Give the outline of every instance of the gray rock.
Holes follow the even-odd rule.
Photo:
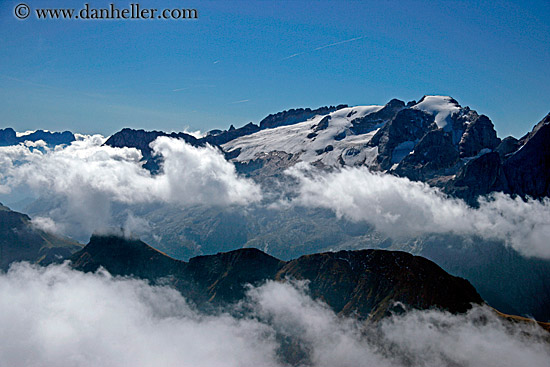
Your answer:
[[[497,135],[492,122],[487,116],[481,115],[467,126],[462,138],[459,143],[459,151],[461,157],[470,157],[475,156],[483,149],[487,148],[494,150],[501,142]]]
[[[448,174],[448,172],[441,172],[455,166],[459,159],[459,154],[456,148],[452,143],[451,135],[442,129],[438,129],[429,132],[424,136],[414,148],[413,152],[405,157],[399,164],[394,173],[400,176],[407,177],[412,180],[423,181],[433,177],[437,174]]]

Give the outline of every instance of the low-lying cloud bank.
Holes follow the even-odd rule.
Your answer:
[[[319,171],[306,164],[299,164],[287,170],[288,174],[298,179],[297,197],[290,202],[297,205],[332,209],[339,216],[354,221],[364,221],[372,225],[378,230],[395,239],[409,238],[428,233],[452,233],[462,235],[473,235],[488,239],[500,239],[525,256],[533,256],[550,260],[550,200],[546,199],[542,201],[532,200],[525,201],[499,193],[481,199],[479,209],[471,208],[461,200],[448,197],[439,190],[426,184],[385,174],[372,173],[366,168],[346,168],[330,173]]]
[[[522,366],[546,366],[550,357],[546,332],[534,325],[507,326],[487,308],[477,307],[467,314],[457,316],[437,311],[416,311],[392,318],[377,326],[366,327],[353,319],[338,317],[325,305],[309,298],[304,284],[286,284],[271,282],[259,287],[249,289],[248,298],[236,307],[244,316],[236,318],[235,313],[201,314],[192,307],[173,289],[151,286],[140,280],[113,277],[105,272],[87,274],[72,270],[66,265],[56,265],[43,268],[21,263],[13,265],[8,272],[0,275],[0,365],[5,366],[193,366],[286,366],[279,357],[282,350],[288,351],[297,345],[304,353],[289,353],[297,365],[308,362],[313,366],[325,367],[352,366]]]
[[[8,193],[12,190],[28,191],[41,198],[41,207],[35,209],[33,221],[38,228],[67,235],[86,241],[93,232],[114,226],[123,226],[126,232],[139,235],[151,231],[150,224],[142,217],[163,205],[185,208],[193,205],[220,206],[245,206],[265,198],[258,184],[237,174],[233,164],[225,160],[223,154],[213,147],[194,147],[176,139],[161,136],[151,144],[154,153],[163,157],[163,172],[155,176],[142,167],[141,152],[132,148],[114,148],[102,145],[105,140],[101,135],[81,136],[69,146],[51,149],[40,143],[4,147],[0,147],[0,193]],[[295,195],[287,204],[331,209],[339,216],[356,222],[364,221],[374,226],[379,231],[395,239],[407,239],[431,233],[449,233],[503,241],[523,255],[550,259],[550,199],[542,201],[515,199],[503,194],[497,194],[481,199],[479,209],[471,208],[461,200],[450,198],[429,185],[390,175],[372,173],[366,168],[346,168],[330,173],[319,171],[306,164],[300,163],[286,171],[299,182]]]
[[[113,205],[122,205],[168,203],[184,207],[197,204],[214,205],[242,205],[260,200],[260,189],[251,181],[238,176],[233,165],[225,160],[222,153],[210,146],[196,148],[178,139],[160,137],[151,144],[154,154],[162,156],[164,161],[163,173],[154,176],[142,167],[141,153],[133,148],[115,148],[102,145],[106,139],[96,134],[95,136],[80,136],[78,140],[66,147],[34,149],[22,144],[16,146],[0,147],[0,192],[8,193],[13,189],[27,188],[35,194],[50,199],[51,208],[43,218],[36,218],[37,226],[71,235],[84,232],[88,235],[94,231],[113,224],[111,214]]]

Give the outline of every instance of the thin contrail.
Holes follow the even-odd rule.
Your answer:
[[[307,52],[299,52],[301,53],[297,53],[289,56],[282,59],[281,60],[281,61],[284,60],[292,58],[303,54]]]
[[[364,36],[360,36],[362,37],[358,37],[342,41],[341,41],[327,45],[316,48],[312,51],[315,51],[330,47],[345,43],[346,43],[358,40],[366,37]]]
[[[365,38],[365,36],[359,36],[361,37],[357,37],[350,39],[341,41],[333,43],[318,47],[308,51],[299,52],[281,59],[281,61],[289,59],[306,53],[313,52],[326,48],[331,47],[342,44],[355,41],[361,39]]]

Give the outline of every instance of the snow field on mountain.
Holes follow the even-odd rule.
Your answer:
[[[351,122],[356,119],[378,111],[384,106],[360,106],[340,109],[327,115],[318,115],[306,121],[292,125],[263,130],[256,133],[238,138],[223,145],[224,150],[230,152],[240,148],[240,153],[236,159],[238,161],[247,161],[253,159],[260,153],[276,151],[282,151],[292,154],[299,154],[302,161],[311,163],[320,161],[326,165],[337,165],[343,152],[345,157],[349,157],[349,163],[362,162],[367,159],[376,157],[377,149],[364,147],[376,132],[375,130],[367,134],[359,135],[350,135],[348,129],[352,126]],[[315,129],[328,115],[329,119],[328,126],[323,129]],[[348,131],[342,140],[337,140],[338,135]]]

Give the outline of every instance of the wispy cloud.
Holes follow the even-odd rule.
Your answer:
[[[308,53],[317,51],[342,44],[356,41],[365,38],[365,36],[359,36],[361,37],[357,37],[337,42],[325,45],[315,48],[314,49],[296,53],[286,57],[280,60],[283,61],[289,59]]]
[[[53,89],[57,89],[57,88],[51,85],[44,84],[40,83],[38,83],[28,80],[18,78],[7,75],[5,75],[1,74],[0,77],[13,81],[20,83],[25,84],[32,86],[43,88]]]
[[[197,85],[192,85],[185,87],[172,89],[171,91],[173,92],[177,92],[189,90],[193,89],[204,88],[211,88],[215,87],[215,85],[207,84],[201,84]]]
[[[246,99],[242,100],[236,101],[229,103],[232,104],[236,104],[245,103],[250,101],[249,99]]]
[[[306,53],[307,52],[311,52],[309,51],[305,51],[303,52],[296,53],[294,54],[289,56],[282,59],[281,60],[281,61],[285,60],[301,55]]]

